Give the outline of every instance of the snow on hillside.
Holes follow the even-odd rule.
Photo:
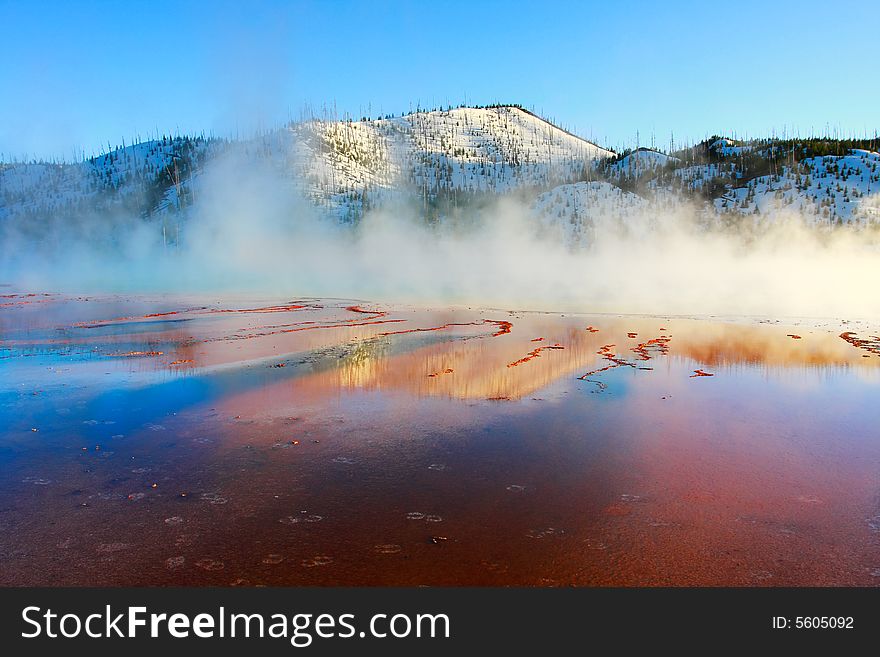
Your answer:
[[[748,145],[738,145],[734,140],[727,138],[720,138],[709,144],[708,148],[718,154],[725,157],[738,155],[752,150],[752,147]]]
[[[671,171],[677,185],[678,191],[685,190],[690,192],[703,190],[709,184],[720,179],[736,179],[738,171],[734,163],[707,163],[678,167]]]
[[[641,148],[624,156],[609,166],[609,173],[612,178],[637,177],[652,173],[664,167],[668,164],[678,162],[676,158],[657,151],[645,148]]]
[[[86,168],[77,164],[72,165],[37,163],[20,164],[0,166],[0,218],[10,215],[39,211],[54,212],[59,211],[69,204],[92,194],[96,185],[95,181],[90,180]]]
[[[514,106],[482,109],[461,108],[445,112],[424,112],[389,121],[413,141],[413,156],[418,166],[412,167],[415,184],[445,185],[468,191],[504,191],[522,184],[542,184],[581,175],[593,160],[609,157],[612,153],[560,129],[530,113]],[[419,178],[423,171],[428,176]]]
[[[473,203],[510,193],[534,201],[534,210],[546,226],[556,226],[572,241],[589,240],[598,221],[611,221],[627,227],[638,217],[691,207],[708,220],[753,217],[758,224],[780,209],[802,214],[811,224],[880,224],[880,160],[873,140],[755,140],[743,143],[719,136],[670,154],[644,148],[618,155],[561,129],[515,105],[414,112],[400,117],[354,120],[309,119],[242,141],[170,136],[118,148],[75,164],[39,163],[0,164],[0,221],[39,240],[39,229],[100,216],[108,226],[119,220],[160,220],[165,241],[176,241],[197,199],[209,197],[218,181],[204,173],[218,155],[229,155],[232,165],[221,183],[235,186],[254,175],[269,186],[280,185],[311,202],[322,214],[343,222],[355,222],[371,209],[398,202],[416,209],[424,221],[441,221]],[[170,217],[175,230],[165,232]]]
[[[523,188],[546,189],[554,185],[579,180],[601,160],[614,154],[569,133],[517,106],[418,111],[401,117],[355,121],[310,119],[234,144],[216,140],[168,138],[116,149],[84,162],[68,165],[49,164],[7,165],[0,172],[1,216],[71,215],[89,206],[136,208],[144,215],[180,210],[198,186],[202,165],[213,154],[229,150],[239,157],[242,175],[254,165],[267,165],[319,207],[341,220],[354,221],[370,208],[396,198],[417,202],[425,208],[441,203],[456,207],[479,195],[504,193]]]
[[[579,179],[599,160],[611,156],[611,152],[573,135],[520,108],[519,107],[463,108],[414,113],[395,118],[340,122],[310,121],[291,126],[299,155],[294,175],[307,183],[306,193],[318,203],[330,201],[340,215],[350,211],[351,204],[377,203],[404,191],[426,203],[441,197],[455,201],[483,193],[502,193],[523,187],[544,187]]]
[[[849,223],[863,225],[880,222],[880,154],[854,148],[848,155],[806,158],[794,166],[783,166],[778,174],[758,177],[750,181],[744,186],[731,189],[713,202],[718,212],[765,216],[780,210],[797,211],[811,223],[820,224]]]
[[[538,196],[532,207],[533,213],[546,228],[560,231],[567,243],[574,245],[593,243],[598,229],[613,229],[635,231],[643,231],[651,228],[651,215],[648,211],[650,206],[647,201],[635,194],[627,192],[607,182],[593,181],[562,185]]]
[[[751,215],[757,224],[776,219],[781,213],[799,215],[808,223],[816,225],[850,224],[860,226],[880,223],[880,176],[877,153],[871,150],[847,147],[859,142],[827,139],[787,140],[767,139],[741,143],[725,138],[713,138],[695,146],[682,150],[673,157],[643,149],[606,162],[601,171],[605,179],[647,199],[658,209],[676,208],[688,203],[709,219]]]
[[[203,139],[186,137],[164,138],[113,149],[104,154],[74,164],[40,163],[7,164],[0,166],[0,219],[7,217],[37,220],[49,218],[57,219],[89,213],[119,211],[136,211],[141,214],[163,210],[184,186],[184,178],[190,177],[194,169],[206,160],[212,143]]]

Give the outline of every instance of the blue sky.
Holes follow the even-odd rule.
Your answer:
[[[677,144],[719,132],[741,136],[834,130],[862,134],[880,129],[880,73],[872,35],[880,21],[880,4],[874,0],[825,2],[592,2],[436,1],[210,2],[153,0],[149,2],[52,2],[0,0],[0,22],[4,55],[0,70],[0,152],[4,159],[26,156],[69,159],[99,151],[102,146],[168,132],[244,133],[300,116],[304,107],[335,107],[337,114],[396,113],[439,104],[518,102],[604,145],[619,147],[633,144],[667,146],[673,133]]]

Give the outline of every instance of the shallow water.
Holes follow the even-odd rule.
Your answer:
[[[554,314],[459,308],[415,309],[348,300],[27,296],[9,294],[0,302],[0,583],[7,585],[235,585],[878,585],[880,572],[880,326],[859,322]]]

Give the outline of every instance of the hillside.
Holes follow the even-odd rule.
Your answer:
[[[709,222],[761,224],[784,211],[815,225],[880,225],[880,158],[875,141],[818,139],[738,141],[718,136],[670,154],[643,148],[617,154],[570,133],[515,105],[425,111],[358,121],[308,118],[248,140],[235,141],[198,137],[163,137],[132,145],[121,145],[80,163],[0,163],[0,222],[5,230],[37,240],[59,225],[75,226],[88,235],[112,233],[117,226],[153,224],[166,243],[174,243],[197,205],[217,192],[217,181],[210,176],[213,163],[229,158],[231,173],[221,184],[234,187],[253,177],[307,200],[322,216],[354,224],[370,210],[393,203],[405,205],[427,222],[439,221],[503,195],[513,195],[531,207],[538,225],[561,227],[567,240],[588,243],[597,225],[643,226],[636,218],[686,206]]]
[[[880,154],[854,148],[847,155],[806,158],[794,166],[783,165],[778,173],[754,178],[745,185],[731,188],[713,202],[719,212],[763,216],[785,209],[801,214],[813,223],[842,223],[867,224],[880,222],[880,173],[878,169]]]
[[[591,181],[558,186],[536,198],[531,209],[545,228],[559,231],[568,244],[591,244],[599,230],[634,231],[650,230],[650,203],[640,196],[623,190],[607,182]]]
[[[8,225],[13,223],[26,234],[40,234],[44,228],[88,218],[128,221],[181,211],[191,202],[193,181],[212,154],[224,147],[220,141],[188,137],[164,138],[120,147],[99,156],[74,164],[41,162],[0,164],[0,220]]]
[[[0,171],[0,218],[45,221],[97,212],[127,212],[146,217],[185,210],[198,190],[205,163],[218,154],[233,152],[245,169],[258,164],[269,167],[319,207],[342,220],[355,221],[367,209],[393,198],[416,200],[424,206],[464,204],[478,196],[504,193],[524,187],[544,188],[581,179],[596,161],[613,153],[573,135],[520,108],[503,106],[418,112],[400,117],[357,121],[305,120],[240,143],[187,137],[160,139],[131,146],[120,146],[100,156],[75,164],[29,163],[4,165]]]
[[[502,106],[486,108],[461,108],[409,114],[398,118],[341,122],[309,121],[291,126],[294,148],[299,154],[295,177],[306,182],[306,192],[315,202],[328,204],[344,218],[372,201],[386,199],[396,193],[408,193],[426,205],[442,201],[457,205],[482,194],[500,194],[524,187],[547,188],[555,184],[582,179],[595,161],[610,157],[613,153],[567,132],[519,107]]]
[[[826,139],[784,140],[765,139],[740,142],[727,138],[716,137],[670,155],[644,149],[610,158],[601,165],[600,177],[624,189],[638,194],[657,207],[673,207],[688,203],[702,210],[705,216],[721,222],[759,224],[786,216],[798,216],[807,224],[819,226],[847,225],[862,227],[880,224],[880,156],[876,151],[879,145],[875,140],[848,140]]]

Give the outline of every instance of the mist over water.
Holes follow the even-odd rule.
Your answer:
[[[589,246],[571,246],[560,231],[539,221],[526,202],[503,198],[452,221],[427,225],[418,206],[397,202],[367,213],[359,223],[346,226],[324,216],[276,170],[234,157],[217,158],[198,178],[197,200],[182,219],[166,218],[164,240],[161,222],[127,218],[123,221],[58,222],[37,241],[6,225],[2,236],[0,281],[24,291],[210,293],[354,298],[425,305],[459,304],[516,309],[661,314],[713,314],[853,318],[880,318],[880,251],[875,236],[853,229],[822,230],[808,227],[795,216],[762,217],[766,229],[742,231],[707,227],[694,220],[696,209],[653,211],[622,226],[611,217],[595,217],[595,237]]]

